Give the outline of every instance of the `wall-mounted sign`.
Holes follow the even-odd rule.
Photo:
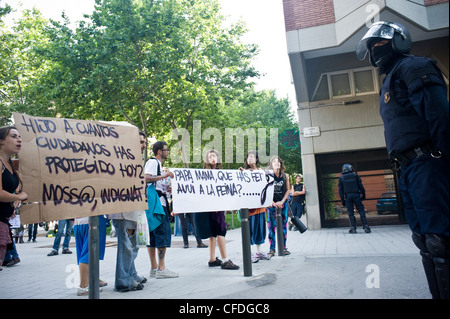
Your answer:
[[[320,128],[318,127],[307,127],[303,129],[304,138],[305,137],[309,137],[320,136]]]

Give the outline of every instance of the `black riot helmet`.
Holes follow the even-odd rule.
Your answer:
[[[373,43],[383,40],[390,40],[392,51],[400,55],[409,54],[411,47],[411,36],[408,30],[402,25],[398,23],[390,22],[380,21],[371,25],[369,29],[357,45],[356,50],[356,55],[359,60],[364,60],[368,52],[370,52],[370,48]],[[378,66],[375,62],[371,54],[370,54],[369,58],[372,65],[374,66]]]
[[[351,164],[346,163],[346,165],[345,163],[342,167],[342,173],[353,172],[353,168]]]

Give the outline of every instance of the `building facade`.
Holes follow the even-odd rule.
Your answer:
[[[448,84],[449,72],[449,1],[436,0],[283,0],[288,52],[297,99],[297,112],[299,124],[303,173],[306,187],[307,223],[310,229],[349,225],[345,210],[341,205],[337,192],[337,182],[343,163],[350,163],[361,176],[367,192],[365,204],[370,225],[405,223],[400,203],[391,211],[377,213],[378,199],[388,194],[398,194],[395,174],[390,168],[385,144],[383,123],[379,113],[378,97],[382,79],[367,58],[362,62],[357,59],[355,53],[356,45],[374,21],[391,21],[400,23],[410,31],[413,40],[411,54],[425,56],[435,59]]]

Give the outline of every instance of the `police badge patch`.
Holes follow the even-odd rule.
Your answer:
[[[387,104],[389,103],[390,99],[390,93],[388,90],[384,95],[384,103]]]

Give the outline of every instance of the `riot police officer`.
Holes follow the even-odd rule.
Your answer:
[[[443,77],[434,60],[423,57],[409,55],[412,40],[409,32],[405,27],[397,23],[380,21],[373,24],[358,44],[356,51],[358,59],[363,60],[369,51],[370,63],[379,69],[379,74],[386,74],[380,94],[380,113],[384,123],[386,145],[389,156],[399,170],[399,187],[406,215],[415,245],[419,248],[430,291],[433,298],[449,298],[449,280],[449,117],[449,104],[447,98],[447,88]]]
[[[362,202],[366,197],[365,192],[361,179],[358,174],[354,172],[352,165],[348,164],[344,164],[342,168],[342,173],[338,181],[339,194],[342,202],[343,206],[346,206],[349,218],[350,226],[349,233],[357,233],[356,228],[356,219],[354,213],[354,205],[357,209],[358,210],[363,228],[366,233],[370,233],[372,231],[368,225],[365,213],[365,208]]]

